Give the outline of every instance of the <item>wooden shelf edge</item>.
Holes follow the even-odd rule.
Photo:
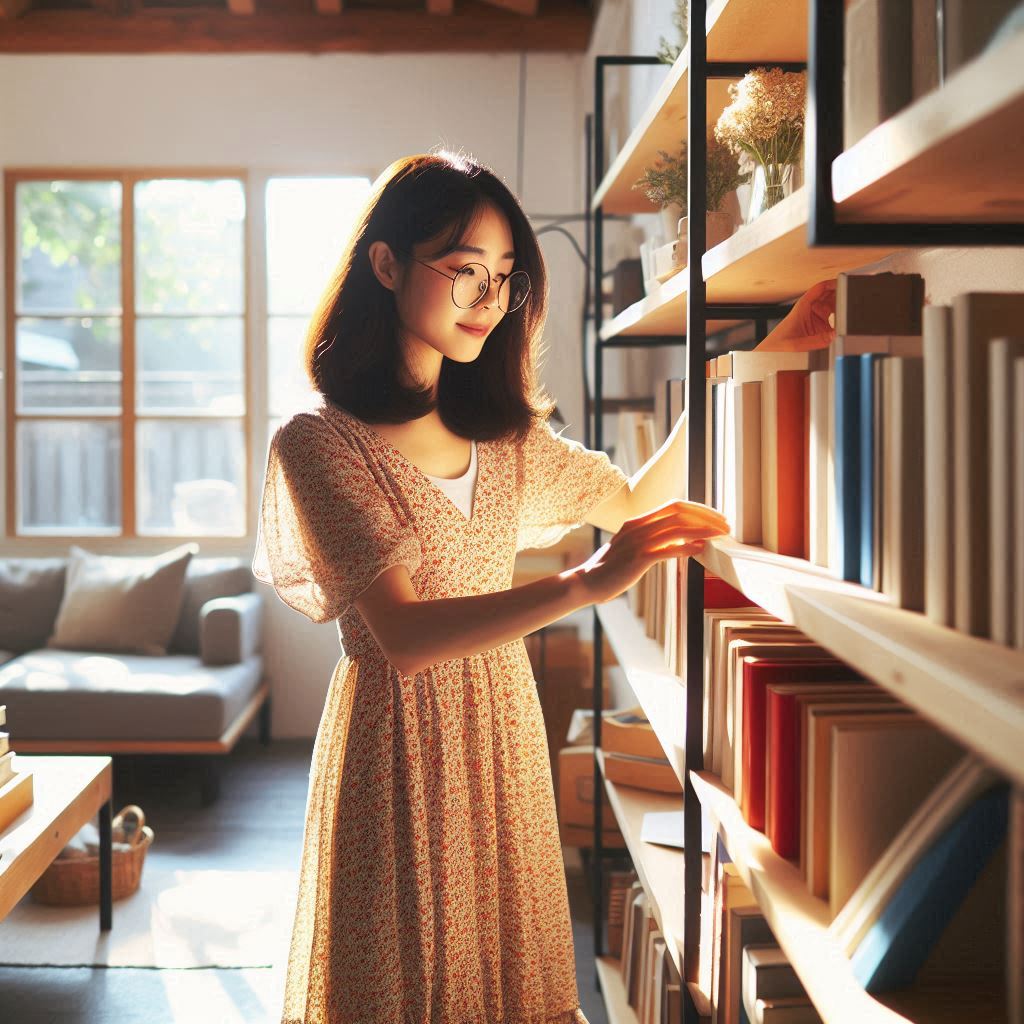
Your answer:
[[[683,908],[682,891],[684,872],[683,851],[646,843],[640,839],[642,816],[645,811],[669,811],[682,809],[682,797],[618,785],[606,779],[603,752],[598,748],[597,756],[604,785],[617,822],[625,841],[639,879],[648,897],[656,921],[665,938],[667,949],[677,970],[683,975]]]
[[[832,1024],[909,1024],[906,1018],[888,1008],[867,993],[854,977],[849,959],[833,940],[828,930],[829,918],[826,903],[812,896],[795,866],[777,855],[764,835],[746,825],[732,796],[713,775],[707,772],[691,772],[691,781],[705,811],[709,814],[742,878],[755,897],[770,927],[822,1018]]]
[[[623,982],[619,963],[615,957],[609,955],[594,957],[600,986],[606,1010],[609,1024],[639,1024],[635,1011],[629,1004]]]
[[[943,86],[926,94],[875,128],[832,162],[831,181],[836,203],[841,205],[884,178],[917,159],[940,148],[950,140],[990,120],[1005,116],[1005,107],[1024,100],[1024,34],[1005,41],[992,51],[983,53],[953,74]]]
[[[1019,784],[1024,784],[1024,760],[1020,756],[1020,736],[1024,734],[1024,652],[936,624],[921,613],[898,608],[884,595],[859,585],[837,580],[819,566],[728,540],[712,540],[698,558],[704,566],[777,617],[800,628],[811,639],[887,689]]]
[[[686,692],[683,680],[664,665],[664,649],[644,633],[642,624],[629,607],[627,598],[623,596],[597,606],[599,620],[634,695],[651,725],[680,783],[684,787],[685,769],[685,720]]]

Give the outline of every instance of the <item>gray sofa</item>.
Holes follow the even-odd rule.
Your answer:
[[[203,805],[215,799],[218,789],[217,757],[228,753],[258,714],[260,742],[270,744],[270,686],[263,678],[262,639],[263,596],[253,591],[250,565],[237,558],[195,557],[188,564],[181,612],[166,656],[46,648],[63,597],[67,557],[0,558],[0,704],[6,704],[11,748],[20,753],[187,754],[203,758]]]

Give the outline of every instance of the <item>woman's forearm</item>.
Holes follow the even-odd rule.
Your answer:
[[[392,662],[399,670],[411,676],[438,662],[471,656],[514,641],[594,602],[583,586],[577,567],[510,589],[479,595],[405,603],[399,606],[394,633],[401,638],[397,649],[391,651]]]

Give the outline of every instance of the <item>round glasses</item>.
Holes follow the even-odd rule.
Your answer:
[[[452,301],[460,308],[471,308],[490,292],[491,278],[487,267],[478,263],[468,263],[459,269],[454,277],[426,262],[417,259],[415,261],[452,280]],[[506,313],[514,311],[522,306],[530,292],[531,284],[528,274],[524,271],[515,271],[499,283],[497,298],[499,309]]]

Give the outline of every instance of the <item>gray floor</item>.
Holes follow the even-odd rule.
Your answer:
[[[187,758],[126,758],[115,760],[114,812],[127,803],[139,803],[156,835],[146,866],[159,862],[162,867],[232,868],[241,863],[254,870],[298,869],[312,741],[274,741],[268,749],[246,738],[220,766],[220,796],[210,807],[200,807],[200,762]],[[278,1024],[270,998],[269,969],[34,968],[0,966],[0,1023],[5,1024]],[[591,1024],[607,1024],[603,1003],[595,984],[589,880],[574,850],[567,853],[567,878],[572,914],[581,1004]]]

